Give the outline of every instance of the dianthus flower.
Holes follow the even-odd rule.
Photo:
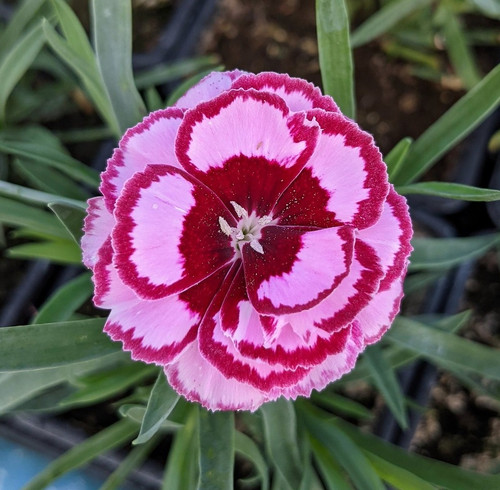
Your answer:
[[[371,137],[341,113],[332,99],[304,80],[274,73],[251,74],[236,71],[210,74],[190,90],[172,107],[154,112],[124,134],[102,175],[101,197],[90,199],[82,243],[84,263],[93,270],[96,306],[111,310],[104,329],[111,338],[121,342],[134,359],[162,366],[173,389],[212,410],[256,409],[263,403],[283,396],[293,399],[320,389],[352,369],[358,356],[368,344],[376,342],[389,327],[399,309],[408,260],[412,230],[406,203],[388,182],[385,164]]]

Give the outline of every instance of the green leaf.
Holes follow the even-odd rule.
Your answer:
[[[414,271],[426,269],[447,269],[466,261],[471,260],[484,254],[487,250],[496,245],[500,242],[500,233],[472,237],[458,238],[415,238],[411,241],[414,248],[410,261],[410,270]]]
[[[82,259],[80,249],[73,241],[65,240],[50,240],[52,241],[36,242],[13,246],[6,251],[6,256],[11,258],[20,259],[37,259],[48,260],[60,264],[69,264],[80,265]]]
[[[132,9],[130,0],[108,0],[104,2],[100,0],[91,0],[92,27],[97,63],[111,102],[112,107],[122,133],[139,122],[146,114],[146,109],[135,85],[132,68]]]
[[[444,276],[441,271],[432,271],[430,272],[420,272],[409,275],[405,278],[404,285],[404,292],[406,296],[427,287],[433,284]]]
[[[394,148],[385,156],[384,160],[387,166],[388,175],[390,182],[398,172],[405,160],[408,153],[410,147],[413,141],[411,138],[407,137],[398,142]]]
[[[425,6],[430,3],[430,0],[421,0],[417,2],[413,0],[394,0],[384,5],[384,6],[372,15],[354,31],[351,38],[352,46],[357,47],[369,42],[381,35],[387,32],[416,10],[420,10]]]
[[[335,426],[349,436],[356,444],[380,458],[391,463],[396,466],[405,470],[434,485],[451,490],[469,490],[473,489],[494,490],[500,488],[500,476],[475,473],[456,466],[425,457],[412,453],[388,443],[375,436],[362,432],[357,428],[346,422],[339,419],[329,419],[327,423]]]
[[[84,465],[98,456],[114,448],[122,446],[134,436],[137,431],[137,425],[130,420],[124,419],[105,429],[77,445],[49,464],[24,487],[24,490],[40,490],[47,487],[52,481],[70,471]]]
[[[400,316],[395,321],[393,326],[385,337],[389,340],[398,344],[431,360],[436,364],[449,363],[492,379],[500,380],[500,358],[498,354],[498,350],[457,336],[449,333],[431,328],[419,322]]]
[[[232,490],[233,486],[234,454],[234,413],[225,411],[215,412],[209,412],[203,409],[199,409],[199,442],[200,440],[199,453],[200,477],[198,487],[205,490]]]
[[[168,417],[176,405],[179,399],[179,395],[170,387],[163,371],[161,371],[151,392],[146,411],[143,419],[138,437],[133,442],[133,444],[142,444],[149,440],[160,428],[162,424]]]
[[[296,424],[296,417],[294,407],[290,401],[280,398],[277,401],[265,404],[260,408],[263,418],[266,446],[267,451],[272,462],[284,478],[289,487],[293,489],[301,479],[302,473],[302,466],[298,450],[299,446],[298,442]]]
[[[199,449],[199,441],[196,435],[198,416],[198,406],[193,406],[189,414],[183,427],[178,431],[174,437],[174,441],[168,455],[167,464],[163,480],[162,490],[171,490],[175,489],[190,490],[194,490],[200,488],[197,486],[198,474],[197,456]]]
[[[133,470],[141,466],[160,441],[159,438],[153,438],[145,444],[135,448],[131,449],[127,456],[123,460],[118,467],[108,478],[100,488],[100,490],[109,490],[120,489],[122,484],[124,484],[127,477]]]
[[[346,477],[345,473],[335,458],[333,453],[330,453],[318,440],[311,436],[310,437],[310,441],[314,456],[327,487],[328,490],[352,490],[353,488]]]
[[[42,24],[45,36],[50,46],[59,57],[75,72],[82,82],[92,101],[106,123],[116,137],[119,138],[122,134],[117,120],[100,74],[94,56],[91,62],[87,57],[84,52],[80,52],[73,48],[70,43],[60,36],[47,21]],[[64,2],[57,0],[57,3],[65,8],[69,8]],[[72,26],[65,28],[63,25],[63,31],[71,31]],[[59,18],[60,23],[63,20]]]
[[[235,431],[235,451],[252,462],[258,473],[261,484],[261,490],[269,490],[269,474],[267,464],[258,447],[252,439],[239,431]]]
[[[138,362],[130,362],[127,364],[121,365],[112,369],[93,374],[86,375],[75,380],[73,383],[81,388],[60,402],[61,406],[94,404],[113,397],[131,387],[137,384],[142,380],[153,375],[157,371],[157,367],[153,365],[148,365]]]
[[[500,4],[495,0],[470,0],[477,8],[481,12],[485,15],[493,18],[500,19]]]
[[[69,281],[60,288],[53,294],[49,298],[39,310],[32,323],[37,324],[65,321],[91,296],[93,289],[93,285],[90,272],[86,272]]]
[[[39,191],[0,180],[0,194],[9,197],[13,197],[17,199],[31,204],[46,205],[56,201],[59,203],[66,203],[81,208],[85,210],[87,206],[86,202],[60,197],[60,196]]]
[[[447,6],[445,2],[441,2],[440,7],[442,15],[438,16],[442,19],[446,48],[452,64],[456,72],[464,84],[465,88],[470,89],[476,85],[481,79],[481,75],[475,60],[474,55],[467,43],[462,24],[457,15]]]
[[[121,350],[121,345],[110,340],[102,331],[105,319],[97,318],[95,319],[10,327],[0,328],[0,372],[39,369],[75,363],[111,354]]]
[[[350,417],[358,418],[364,420],[369,420],[373,418],[373,414],[371,410],[367,409],[366,407],[355,401],[328,390],[324,390],[321,392],[313,392],[311,399],[317,404],[337,413]]]
[[[408,419],[405,407],[405,400],[399,384],[395,375],[394,371],[383,356],[379,346],[377,345],[371,345],[365,350],[363,355],[366,361],[376,388],[380,391],[388,406],[401,428],[401,429],[406,430],[408,426]]]
[[[332,96],[343,114],[352,119],[355,117],[354,85],[352,55],[349,37],[349,21],[344,0],[316,0],[316,19],[320,69],[324,93]]]
[[[0,222],[9,225],[28,228],[38,232],[45,233],[64,240],[68,238],[67,232],[64,228],[54,216],[47,212],[19,202],[6,198],[0,197]]]
[[[466,136],[500,104],[500,64],[492,70],[472,89],[455,104],[437,121],[428,128],[415,142],[410,149],[404,165],[394,180],[394,185],[402,185],[410,183],[421,175],[449,149]]]
[[[62,202],[53,202],[48,204],[48,206],[57,217],[74,240],[77,245],[80,246],[80,242],[83,235],[83,226],[86,213],[80,206],[74,206],[74,205]]]
[[[33,62],[44,44],[44,37],[40,23],[30,30],[20,39],[19,38],[10,51],[0,63],[0,79],[2,82],[0,85],[0,127],[5,123],[5,106],[8,98],[15,86]]]
[[[19,141],[9,141],[4,139],[0,139],[0,151],[10,154],[31,159],[47,166],[56,168],[76,180],[87,184],[97,188],[100,181],[98,173],[72,157],[55,148],[34,143]]]
[[[0,60],[10,53],[14,45],[19,42],[20,39],[24,30],[40,11],[40,7],[45,3],[45,0],[23,0],[17,9],[10,19],[5,29],[0,34]]]
[[[90,197],[88,193],[84,190],[71,179],[58,170],[45,166],[41,166],[36,162],[31,161],[27,159],[15,159],[13,163],[17,173],[18,173],[32,186],[46,192],[61,196],[84,201]]]
[[[500,200],[500,190],[481,188],[455,183],[441,182],[434,182],[428,181],[397,187],[396,190],[400,193],[405,195],[412,194],[419,194],[436,196],[445,198],[456,199],[466,201],[473,201],[488,202]]]
[[[320,442],[330,453],[335,456],[336,461],[343,467],[348,474],[357,490],[384,490],[385,488],[382,482],[359,446],[326,419],[317,415],[322,413],[306,402],[299,402],[301,418],[312,437]]]

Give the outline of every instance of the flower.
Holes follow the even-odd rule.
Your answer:
[[[304,80],[274,73],[251,74],[234,71],[210,74],[190,90],[172,107],[154,112],[124,134],[102,175],[101,197],[90,199],[82,243],[84,263],[93,270],[96,306],[111,310],[104,329],[112,339],[120,341],[133,358],[162,366],[170,383],[180,394],[213,410],[256,409],[263,403],[283,396],[293,399],[320,389],[352,369],[358,356],[368,344],[376,342],[389,327],[399,309],[408,260],[412,230],[406,202],[388,182],[385,164],[371,137],[341,113],[332,99]]]

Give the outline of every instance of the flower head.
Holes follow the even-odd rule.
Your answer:
[[[387,330],[399,309],[412,232],[406,201],[388,184],[385,165],[371,137],[340,113],[333,100],[305,81],[274,73],[249,74],[235,71],[211,74],[186,93],[175,106],[152,113],[124,135],[102,175],[101,196],[90,200],[82,243],[84,263],[94,271],[95,305],[111,310],[104,330],[136,359],[163,366],[169,382],[180,394],[211,409],[255,409],[265,402],[282,396],[293,398],[319,390],[352,369],[359,354]]]

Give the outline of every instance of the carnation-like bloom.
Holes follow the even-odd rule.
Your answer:
[[[319,390],[352,369],[359,354],[387,330],[399,309],[412,232],[406,201],[388,183],[386,167],[371,137],[341,113],[333,100],[306,81],[275,73],[251,74],[237,71],[211,74],[187,92],[173,107],[156,111],[125,133],[102,175],[101,197],[90,199],[82,243],[84,263],[94,271],[95,305],[111,310],[104,329],[113,340],[121,341],[133,358],[162,366],[171,385],[182,395],[213,410],[257,409],[262,403],[284,396],[291,399]]]

